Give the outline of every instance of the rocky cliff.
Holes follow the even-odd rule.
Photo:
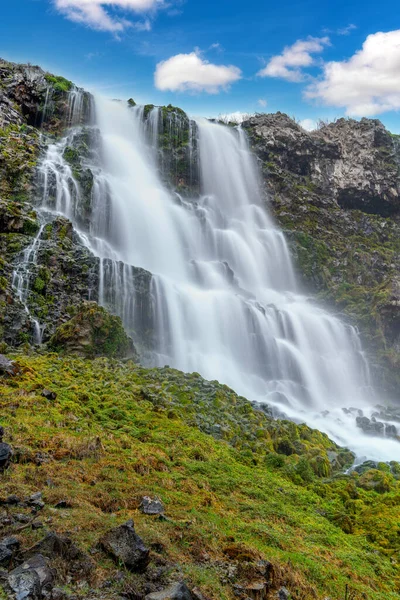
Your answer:
[[[399,398],[400,327],[400,137],[390,134],[379,120],[363,119],[359,122],[351,119],[340,119],[309,133],[286,115],[279,113],[271,115],[258,115],[243,123],[261,167],[268,202],[276,218],[289,237],[298,266],[306,288],[317,294],[319,298],[347,316],[359,329],[365,346],[369,352],[375,380],[389,394]]]
[[[252,116],[244,125],[261,167],[267,201],[290,240],[305,287],[358,326],[369,355],[375,380],[386,393],[398,398],[400,382],[400,281],[399,277],[400,245],[400,138],[389,133],[379,121],[341,119],[309,133],[284,114]],[[30,65],[19,65],[0,61],[0,245],[2,249],[0,289],[2,339],[11,346],[33,341],[36,321],[42,324],[41,339],[48,341],[57,327],[71,318],[71,307],[88,300],[98,301],[99,263],[89,252],[69,222],[58,217],[44,223],[37,218],[35,207],[41,204],[44,184],[36,165],[47,146],[72,124],[91,125],[91,99],[86,93],[78,103],[73,83]],[[150,133],[158,139],[158,162],[163,181],[182,196],[198,193],[199,186],[195,126],[179,108],[148,105],[142,110]],[[79,188],[81,210],[74,220],[83,230],[91,223],[93,175],[88,163],[94,163],[93,150],[96,129],[84,127],[65,144],[64,156]],[[130,334],[137,335],[137,345],[145,347],[151,336],[150,275],[132,267],[141,315]],[[33,263],[17,268],[30,251],[36,235],[41,237]],[[111,282],[105,302],[115,304]]]
[[[268,409],[251,403],[223,385],[169,369],[146,369],[123,357],[138,358],[120,320],[99,306],[99,262],[82,242],[82,234],[94,215],[91,141],[96,132],[90,125],[90,96],[76,94],[73,83],[32,66],[0,62],[0,341],[9,358],[0,354],[0,533],[0,598],[68,600],[290,600],[338,598],[394,600],[400,592],[399,551],[400,463],[365,463],[348,472],[355,455],[308,426],[272,419]],[[375,362],[383,366],[381,382],[395,393],[399,346],[399,300],[398,143],[378,121],[340,121],[309,134],[283,114],[258,116],[244,124],[264,175],[267,200],[290,239],[304,284],[359,326]],[[146,107],[142,114],[148,125],[157,122],[159,172],[177,196],[177,201],[198,191],[197,152],[191,121],[177,107]],[[54,180],[47,180],[50,202],[46,216],[41,209],[43,184],[40,159],[48,147],[72,124],[83,125],[78,135],[68,137],[62,157],[73,176],[83,209],[71,221],[55,214]],[[108,260],[102,273],[111,275],[102,298],[105,305],[118,306],[112,277],[128,277],[135,289],[135,323],[131,333],[140,351],[151,336],[151,273]],[[400,423],[398,409],[381,417]],[[33,352],[32,342],[45,341]]]

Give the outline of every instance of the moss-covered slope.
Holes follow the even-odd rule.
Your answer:
[[[314,459],[340,450],[325,436],[304,426],[274,421],[224,386],[202,380],[197,374],[187,375],[166,368],[147,370],[135,365],[100,359],[94,361],[50,356],[17,357],[19,375],[0,379],[1,423],[6,429],[6,439],[14,447],[14,460],[2,477],[2,497],[13,494],[23,498],[42,491],[45,506],[33,519],[42,522],[45,529],[68,534],[82,550],[89,553],[96,566],[89,577],[70,573],[68,565],[58,564],[58,581],[83,598],[144,597],[145,593],[165,586],[172,580],[184,580],[204,598],[274,598],[277,590],[285,586],[293,599],[329,598],[344,599],[346,587],[358,598],[394,600],[400,591],[399,558],[400,489],[396,476],[400,465],[381,465],[362,474],[335,475],[319,472]],[[137,531],[151,551],[151,562],[146,572],[138,576],[120,569],[97,547],[98,538],[111,527],[124,522],[133,517]],[[21,533],[12,516],[20,507],[0,517],[4,534],[18,533],[25,548],[44,537],[44,531],[28,525]],[[142,496],[160,497],[164,505],[166,518],[151,517],[138,510]],[[285,444],[289,433],[295,447],[288,455]],[[265,561],[270,561],[272,570],[267,577]]]

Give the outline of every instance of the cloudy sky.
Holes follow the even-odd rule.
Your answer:
[[[400,12],[398,0],[362,1],[332,0],[328,3],[317,0],[284,0],[272,3],[264,0],[128,0],[3,0],[0,24],[0,56],[9,60],[35,63],[90,89],[109,96],[123,98],[133,97],[138,103],[175,104],[196,115],[214,116],[223,113],[284,111],[310,127],[319,119],[331,119],[342,116],[379,118],[394,132],[400,132]]]

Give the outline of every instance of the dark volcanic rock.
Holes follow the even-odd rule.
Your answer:
[[[122,561],[127,568],[133,571],[141,572],[145,570],[149,561],[149,551],[144,544],[142,539],[136,534],[133,521],[131,520],[111,530],[102,537],[99,544],[117,561]]]
[[[67,571],[74,576],[88,576],[94,568],[93,560],[83,551],[75,545],[69,537],[63,535],[59,535],[53,532],[49,532],[45,537],[36,544],[28,551],[24,553],[24,557],[28,558],[36,554],[40,554],[51,559],[58,557],[62,558],[65,562]]]
[[[12,559],[13,555],[13,553],[10,548],[9,548],[0,542],[0,566],[3,567],[8,567]]]
[[[400,160],[396,141],[378,120],[363,119],[359,122],[354,120],[343,118],[312,132],[305,131],[301,126],[284,114],[278,113],[252,117],[243,125],[249,131],[257,154],[265,161],[275,160],[283,170],[298,176],[308,177],[310,183],[322,191],[320,204],[328,204],[334,202],[345,208],[357,208],[366,212],[386,216],[400,212],[400,187],[399,168]]]
[[[54,572],[49,567],[44,557],[40,554],[36,554],[8,574],[8,584],[15,594],[17,600],[38,600],[42,598],[44,591],[50,591],[53,585],[54,577]]]
[[[4,373],[10,375],[14,375],[16,370],[16,367],[14,362],[9,360],[5,356],[0,354],[0,374]],[[2,439],[4,432],[3,428],[1,428],[0,431],[0,439]]]
[[[157,498],[153,498],[146,496],[143,497],[140,505],[140,509],[144,514],[151,515],[159,515],[164,513],[164,507],[161,501]]]
[[[0,472],[5,470],[9,465],[11,458],[13,454],[13,451],[10,445],[2,441],[2,436],[1,434],[0,441]]]
[[[146,595],[145,600],[193,600],[193,596],[188,588],[185,583],[181,582],[173,584],[167,588],[163,590]]]
[[[41,395],[47,399],[51,400],[55,400],[57,397],[57,396],[56,392],[46,389],[44,389]]]

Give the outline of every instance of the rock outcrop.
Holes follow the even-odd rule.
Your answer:
[[[120,358],[129,357],[138,358],[132,341],[125,332],[119,317],[111,315],[103,308],[94,302],[86,302],[76,308],[76,314],[67,322],[60,326],[50,340],[50,346],[55,350],[89,358],[100,356],[106,356]]]
[[[126,568],[136,572],[141,572],[145,570],[150,560],[149,554],[149,550],[145,545],[142,539],[137,534],[134,528],[134,522],[131,520],[111,530],[104,535],[100,541],[102,548],[112,556],[117,562],[121,562]]]
[[[47,73],[40,68],[29,65],[19,65],[0,60],[0,339],[6,346],[17,347],[23,344],[48,342],[55,332],[73,317],[77,307],[83,302],[99,300],[100,262],[87,248],[76,230],[87,231],[90,226],[93,207],[93,172],[98,162],[97,130],[85,126],[90,122],[91,97],[67,80]],[[56,211],[57,173],[51,169],[45,173],[37,168],[40,158],[54,141],[53,134],[60,135],[71,125],[80,125],[66,139],[63,158],[70,172],[72,178],[67,182],[75,210],[70,220],[52,214],[48,209]],[[150,295],[151,274],[132,266],[124,269],[124,276],[130,278],[128,283],[131,306],[135,306],[135,318],[129,330],[141,347],[148,348],[151,340],[152,319]],[[114,288],[115,278],[121,276],[119,264],[104,260],[104,303],[122,316],[125,299],[119,298]],[[178,164],[179,152],[186,152],[186,146],[178,139],[173,162]],[[73,344],[71,338],[64,348],[82,347],[82,335]],[[165,119],[174,119],[177,113],[175,109],[166,111]],[[188,120],[187,116],[183,129],[187,138]],[[46,212],[43,209],[43,196],[46,195]],[[132,354],[134,347],[130,344],[128,353]]]
[[[318,294],[319,299],[344,314],[359,328],[364,344],[369,350],[375,382],[391,395],[398,399],[400,391],[398,368],[400,364],[400,290],[398,276],[400,265],[400,137],[389,133],[379,120],[341,119],[309,133],[286,115],[278,113],[271,115],[260,115],[253,117],[244,123],[251,145],[257,156],[263,173],[267,200],[276,218],[284,229],[291,244],[305,287]]]

